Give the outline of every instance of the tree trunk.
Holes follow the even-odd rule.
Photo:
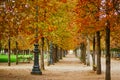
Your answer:
[[[58,62],[58,50],[57,52],[58,49],[56,44],[55,46],[55,53],[56,59],[55,57],[55,62]]]
[[[111,58],[110,51],[110,27],[109,29],[110,24],[111,23],[107,22],[106,33],[106,41],[105,39],[106,45],[106,69],[105,80],[111,80],[111,63],[110,56]]]
[[[59,46],[57,51],[58,57],[58,62],[60,59],[60,48]]]
[[[16,66],[18,63],[18,44],[16,40]]]
[[[56,48],[57,58],[57,63],[59,60],[59,49],[57,45],[56,44]]]
[[[82,44],[81,42],[80,49],[80,53],[79,58],[83,64],[83,51]],[[77,53],[77,50],[76,51]]]
[[[53,58],[53,65],[55,63],[56,57],[55,48],[53,43],[53,52],[52,50],[53,54],[52,56]]]
[[[96,67],[95,60],[95,34],[93,37],[93,55],[92,53],[93,61],[93,70],[96,71]]]
[[[49,41],[47,39],[47,66],[51,65],[50,64],[50,56],[49,45]]]
[[[2,49],[1,39],[0,42],[0,54]]]
[[[77,52],[77,47],[74,51],[75,57],[78,57]]]
[[[62,59],[62,54],[63,56],[62,52],[62,48],[60,48],[60,59]]]
[[[42,37],[41,40],[42,41],[41,48],[41,70],[45,70],[44,65],[44,37]]]
[[[10,35],[8,38],[8,66],[12,65],[11,64],[10,53],[11,55],[10,50]]]
[[[81,61],[82,62],[86,65],[86,47],[84,43],[81,43],[80,50],[81,48],[81,59],[80,57]]]
[[[62,51],[62,57],[65,57],[64,50],[63,48]]]
[[[63,50],[63,57],[65,57],[66,56],[65,51],[63,48],[62,52]]]
[[[86,57],[86,62],[87,66],[90,66],[90,42],[88,37],[87,39],[87,48],[86,52],[87,50]]]
[[[97,40],[97,74],[101,74],[101,52],[100,39],[100,31],[98,31],[96,32]]]
[[[50,64],[53,64],[53,45],[51,41],[50,44]]]
[[[86,64],[86,47],[84,43],[84,48],[83,59],[84,64]]]

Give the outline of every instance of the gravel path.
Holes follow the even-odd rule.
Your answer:
[[[67,56],[54,65],[49,66],[49,67],[45,65],[45,69],[47,70],[43,71],[42,70],[43,75],[31,75],[30,73],[33,65],[32,61],[31,63],[21,63],[17,65],[13,64],[9,67],[8,65],[7,67],[7,64],[0,63],[0,80],[105,80],[105,60],[106,59],[102,58],[102,73],[101,75],[97,75],[96,72],[92,71],[92,67],[91,66],[87,66],[81,63],[79,59],[75,58],[75,56],[71,54],[68,54]],[[112,80],[120,80],[120,61],[112,60],[112,69],[111,67]]]

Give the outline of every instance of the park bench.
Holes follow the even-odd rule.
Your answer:
[[[116,59],[120,59],[120,53],[116,55]]]
[[[31,61],[33,57],[31,56],[23,57],[25,56],[21,56],[19,57],[18,58],[18,62],[26,62],[30,63],[30,61]]]

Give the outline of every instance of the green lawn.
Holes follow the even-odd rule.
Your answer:
[[[8,55],[2,55],[4,54],[0,55],[0,62],[8,62]],[[16,62],[16,55],[12,55],[10,56],[11,58],[11,62]],[[25,56],[21,55],[18,55],[18,57],[22,57],[27,58],[28,57],[32,57],[32,55],[23,55]]]
[[[8,62],[8,55],[0,55],[0,62]],[[16,56],[15,55],[11,55],[11,62],[15,62],[16,60]]]
[[[8,55],[2,54],[0,54],[0,62],[8,62]],[[18,56],[20,62],[24,60],[23,59],[27,60],[25,59],[29,57],[33,58],[33,55],[18,55]],[[12,53],[11,58],[11,62],[16,62],[16,55],[13,55]],[[47,56],[48,55],[44,54],[44,58],[47,58]]]

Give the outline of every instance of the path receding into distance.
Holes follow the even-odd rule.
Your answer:
[[[45,64],[45,69],[47,70],[43,71],[42,70],[43,75],[31,75],[30,73],[32,69],[33,64],[32,62],[30,63],[24,64],[26,63],[21,63],[17,65],[13,64],[10,67],[6,65],[8,64],[6,64],[0,63],[0,80],[105,80],[105,58],[102,58],[102,73],[101,75],[97,75],[96,72],[92,71],[92,66],[87,66],[81,63],[79,59],[74,56],[74,54],[68,54],[68,55],[57,63],[53,64],[55,65],[46,66]],[[120,59],[119,61],[113,60],[112,59],[111,68],[112,66],[111,70],[111,74],[112,78],[111,80],[120,80]]]

